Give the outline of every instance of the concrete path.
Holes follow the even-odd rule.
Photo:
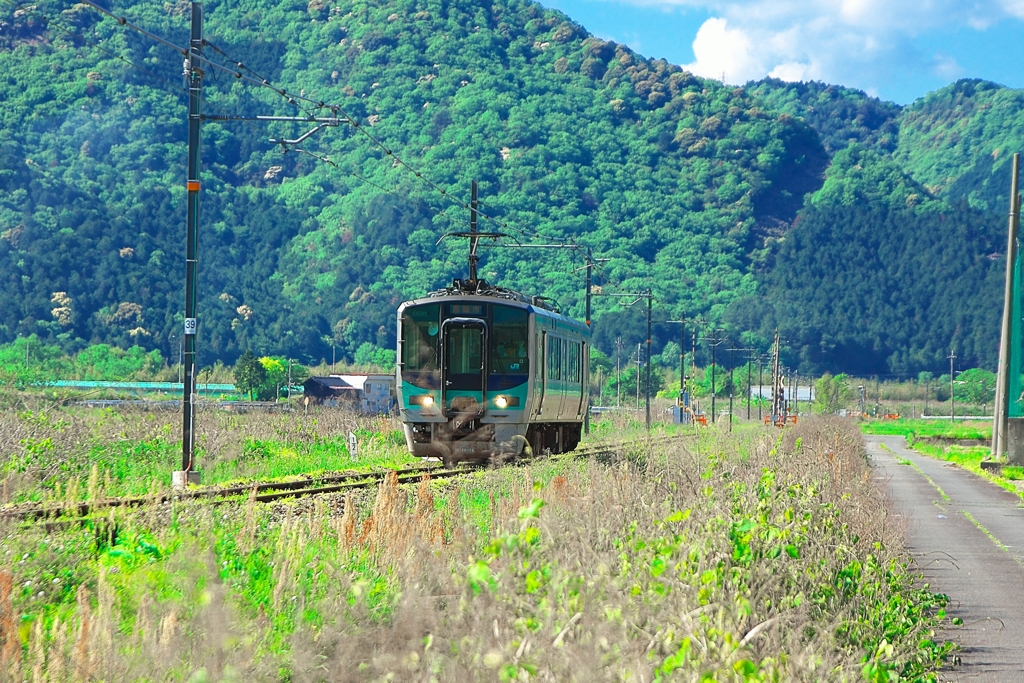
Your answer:
[[[949,615],[963,619],[965,625],[942,635],[961,643],[961,664],[944,673],[943,680],[995,683],[1024,683],[1024,511],[1017,496],[960,468],[917,453],[907,448],[903,437],[864,436],[877,478],[888,485],[894,512],[905,519],[907,544],[932,590],[950,595]]]

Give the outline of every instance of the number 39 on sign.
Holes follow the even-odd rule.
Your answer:
[[[186,318],[184,322],[184,335],[195,335],[197,327],[197,318]]]

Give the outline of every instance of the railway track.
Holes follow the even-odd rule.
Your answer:
[[[28,522],[54,520],[73,521],[84,518],[101,510],[123,507],[127,508],[164,504],[176,501],[208,501],[212,504],[236,503],[243,501],[270,502],[281,499],[326,494],[376,486],[392,473],[396,474],[400,484],[418,482],[425,474],[434,480],[462,476],[485,469],[486,465],[447,467],[435,463],[396,469],[343,473],[279,482],[254,482],[238,486],[216,487],[144,496],[114,497],[96,501],[85,501],[71,505],[21,505],[0,510],[0,520]],[[648,439],[640,439],[588,446],[552,458],[585,458],[619,454],[631,446],[643,445],[652,446],[670,442],[674,437],[655,437]]]

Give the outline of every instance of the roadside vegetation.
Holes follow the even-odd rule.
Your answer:
[[[847,421],[817,418],[781,432],[748,425],[730,435],[714,428],[682,432],[668,445],[634,447],[600,460],[548,459],[405,488],[387,480],[378,490],[281,503],[216,506],[181,501],[131,510],[111,508],[86,521],[61,521],[0,529],[0,672],[10,680],[662,680],[774,681],[849,680],[932,680],[951,646],[935,640],[946,600],[919,585],[868,470],[856,428]],[[140,413],[52,411],[46,422],[26,415],[4,415],[53,445],[53,471],[23,457],[24,432],[5,431],[0,443],[5,455],[4,490],[10,500],[40,497],[79,478],[78,489],[96,503],[133,480],[116,474],[79,443],[144,444],[163,421]],[[204,417],[206,462],[239,460],[234,476],[271,476],[295,464],[319,466],[312,453],[336,430],[360,426],[378,435],[359,456],[388,458],[393,425],[361,423],[351,416],[248,414]],[[159,456],[123,458],[164,487],[177,458],[172,429]],[[640,423],[596,422],[596,438],[621,438]],[[247,442],[264,441],[263,453],[244,462]],[[167,458],[167,475],[151,464]]]

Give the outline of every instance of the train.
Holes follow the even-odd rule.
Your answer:
[[[408,449],[414,456],[439,458],[449,467],[461,461],[508,460],[527,454],[570,452],[578,446],[589,405],[590,330],[588,326],[563,314],[542,297],[532,297],[479,280],[454,280],[452,285],[398,306],[396,394]]]

